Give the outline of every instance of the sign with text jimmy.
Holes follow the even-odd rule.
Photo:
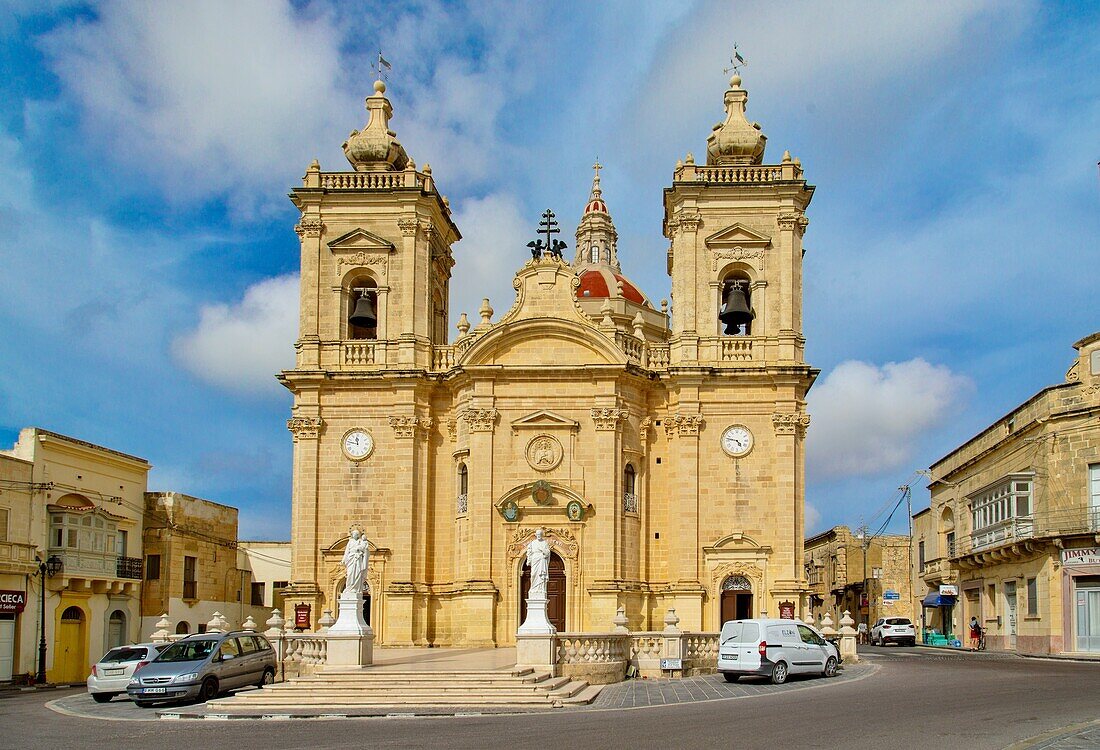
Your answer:
[[[1061,555],[1063,565],[1100,565],[1100,548],[1095,547],[1089,548],[1063,549]]]

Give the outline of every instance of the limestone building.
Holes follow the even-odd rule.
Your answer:
[[[1100,333],[1094,333],[1073,344],[1078,353],[1063,382],[1047,387],[931,466],[931,507],[914,516],[914,579],[921,589],[926,629],[952,633],[965,643],[968,620],[976,616],[987,630],[988,648],[1036,654],[1100,651]]]
[[[250,573],[238,548],[238,509],[178,492],[146,492],[145,496],[144,553],[144,584],[142,594],[142,634],[152,633],[161,615],[167,614],[177,634],[202,632],[217,611],[232,625],[236,626],[252,613],[249,602],[251,587]]]
[[[0,584],[7,591],[25,595],[21,611],[0,614],[0,679],[7,675],[6,655],[10,652],[12,676],[36,673],[43,583],[37,560],[55,562],[55,572],[45,575],[46,677],[51,682],[84,681],[93,662],[110,648],[139,638],[141,569],[142,499],[150,466],[144,459],[33,426],[22,430],[14,447],[0,456]]]
[[[867,624],[868,630],[880,617],[895,616],[913,618],[910,572],[910,554],[911,540],[908,535],[883,534],[869,537],[867,544],[859,533],[854,533],[846,526],[838,526],[806,539],[804,549],[806,577],[810,592],[810,610],[817,621],[827,611],[837,624],[843,611],[848,611],[857,624]]]
[[[499,645],[512,643],[524,613],[522,549],[541,526],[552,544],[550,615],[559,631],[607,630],[618,606],[624,607],[632,629],[660,629],[666,610],[674,607],[685,629],[716,630],[725,618],[803,611],[807,590],[802,568],[805,396],[818,372],[805,363],[802,329],[802,238],[812,193],[797,159],[764,162],[765,135],[745,118],[746,92],[736,76],[724,96],[726,115],[707,138],[705,164],[688,155],[675,165],[663,201],[667,256],[636,261],[666,265],[673,304],[654,304],[623,272],[614,222],[596,175],[567,259],[542,248],[516,248],[515,299],[498,318],[487,300],[472,321],[461,315],[455,340],[448,339],[450,273],[466,252],[446,200],[428,163],[418,168],[389,128],[393,110],[380,81],[366,103],[370,121],[343,145],[354,171],[323,172],[315,160],[290,198],[300,211],[301,303],[295,367],[279,376],[294,398],[289,426],[294,442],[291,582],[284,605],[309,605],[313,628],[343,586],[340,559],[351,525],[360,524],[372,543],[365,605],[380,644]]]

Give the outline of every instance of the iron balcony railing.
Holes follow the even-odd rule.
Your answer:
[[[116,562],[116,577],[121,578],[134,579],[138,580],[143,579],[142,558],[119,556]]]

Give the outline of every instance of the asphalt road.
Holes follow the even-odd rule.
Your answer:
[[[1020,740],[1064,727],[1100,718],[1100,664],[935,652],[928,649],[866,648],[866,659],[880,668],[863,679],[826,685],[819,689],[782,691],[763,696],[638,709],[589,711],[561,710],[547,714],[418,719],[300,720],[291,722],[263,720],[133,722],[72,717],[51,711],[44,704],[61,696],[60,692],[32,693],[0,700],[3,746],[23,749],[71,747],[147,747],[165,750],[224,747],[236,750],[354,746],[396,748],[514,748],[520,745],[559,748],[742,748],[817,747],[870,748],[934,747],[938,750],[1004,748]]]

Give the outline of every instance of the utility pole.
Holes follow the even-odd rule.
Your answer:
[[[860,614],[864,619],[868,640],[870,637],[870,600],[867,583],[868,582],[867,569],[867,557],[869,544],[867,523],[863,523],[860,529],[863,564],[863,579],[861,597],[866,601],[867,605],[866,615]]]

